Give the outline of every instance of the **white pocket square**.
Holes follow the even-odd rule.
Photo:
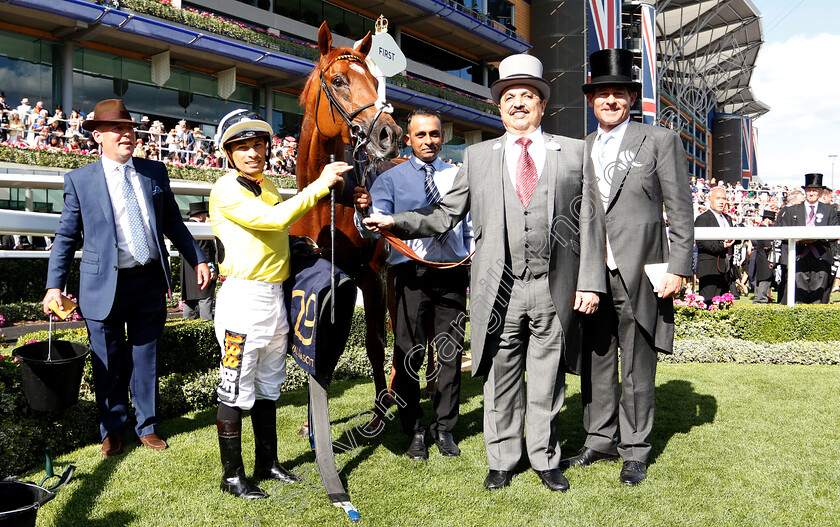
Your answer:
[[[548,150],[552,150],[557,151],[561,150],[561,146],[557,143],[552,141],[549,141],[545,143],[545,148]]]

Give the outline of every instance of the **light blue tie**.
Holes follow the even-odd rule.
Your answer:
[[[132,257],[143,266],[149,261],[149,249],[146,238],[142,216],[136,194],[129,178],[126,165],[118,165],[117,169],[123,177],[122,187],[122,191],[126,206],[126,211],[129,222],[129,227],[132,244]]]
[[[610,140],[612,136],[607,134],[603,134],[598,138],[600,143],[599,152],[599,161],[602,171],[605,171],[610,162],[607,156],[607,145]]]

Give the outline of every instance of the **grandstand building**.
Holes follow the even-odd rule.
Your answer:
[[[580,87],[586,80],[588,54],[603,47],[624,47],[634,51],[644,92],[633,112],[634,118],[673,127],[680,132],[689,157],[692,175],[732,182],[755,176],[753,120],[770,109],[754,99],[748,83],[762,39],[760,15],[749,0],[567,0],[563,3],[550,0],[176,0],[8,0],[0,4],[0,86],[13,108],[23,97],[42,102],[50,112],[59,105],[68,113],[75,107],[89,113],[98,100],[120,96],[138,121],[144,114],[170,128],[182,119],[212,138],[218,119],[234,107],[250,107],[265,115],[280,136],[297,135],[302,117],[297,97],[317,57],[317,26],[327,20],[337,45],[350,45],[372,29],[379,14],[389,19],[389,31],[409,59],[405,72],[388,80],[386,93],[399,123],[412,108],[427,105],[442,112],[449,141],[441,156],[458,161],[465,146],[497,135],[503,128],[487,88],[497,77],[495,66],[506,55],[529,51],[542,59],[552,91],[544,126],[548,131],[581,138],[595,128]]]

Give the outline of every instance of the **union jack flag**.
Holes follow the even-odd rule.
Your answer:
[[[620,48],[621,29],[620,31],[621,0],[589,0],[591,22],[590,27],[592,30],[589,34],[594,35],[597,47],[594,50],[590,44],[590,53],[598,50],[605,49]]]
[[[657,72],[656,42],[655,33],[655,7],[651,5],[641,5],[642,23],[642,107],[644,124],[652,124],[656,121],[658,105]]]
[[[621,0],[588,0],[588,55],[600,50],[621,48]],[[599,125],[591,108],[587,113],[587,131],[595,131]],[[591,81],[591,71],[587,71],[587,82]]]

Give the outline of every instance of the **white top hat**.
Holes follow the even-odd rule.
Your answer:
[[[547,81],[542,78],[543,66],[540,60],[532,55],[524,54],[516,54],[505,58],[499,65],[499,79],[491,85],[491,93],[494,101],[498,104],[502,93],[507,87],[519,84],[529,85],[537,89],[543,99],[548,100],[550,93],[550,87]]]

